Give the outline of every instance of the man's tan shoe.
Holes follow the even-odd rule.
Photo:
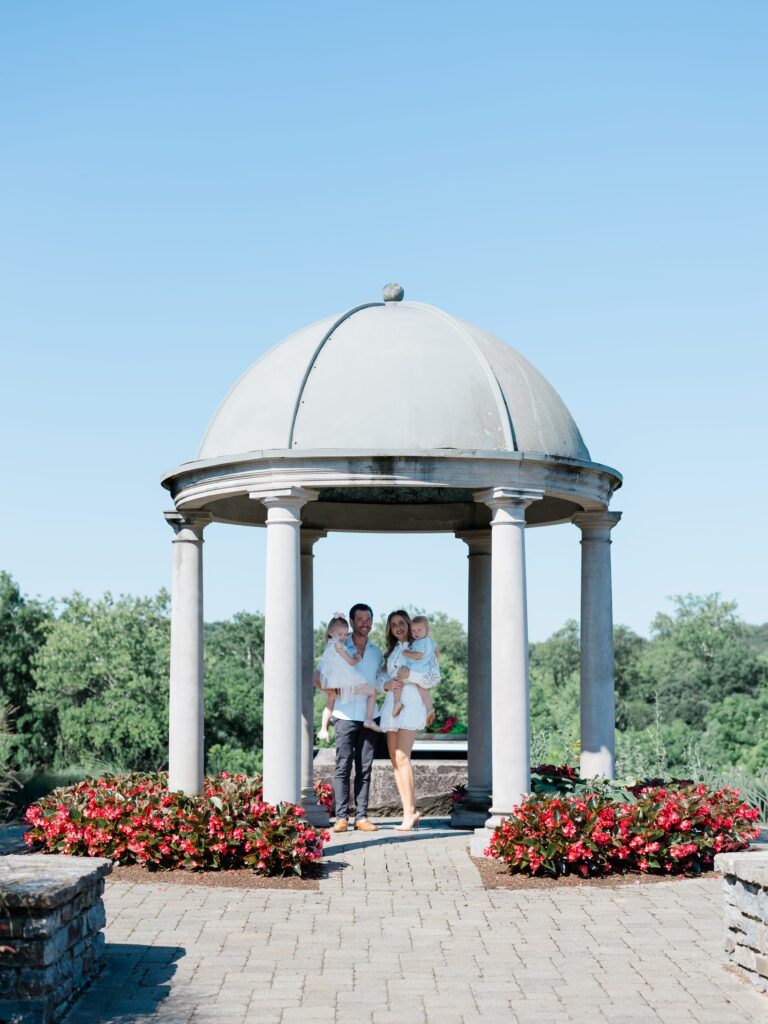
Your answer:
[[[354,827],[358,830],[369,832],[378,831],[380,827],[372,823],[367,818],[363,818],[356,821]]]
[[[332,828],[332,832],[337,833],[342,833],[348,831],[348,819],[341,818],[336,821]]]

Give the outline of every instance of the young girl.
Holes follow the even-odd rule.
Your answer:
[[[321,728],[318,733],[318,739],[325,740],[329,739],[328,728],[337,696],[344,702],[352,699],[356,696],[362,695],[368,698],[364,726],[376,732],[383,732],[373,721],[376,705],[376,689],[372,686],[361,682],[361,676],[354,668],[361,660],[361,655],[351,655],[345,646],[349,633],[349,627],[346,618],[340,613],[335,613],[328,626],[326,634],[327,643],[317,667],[321,688],[328,691],[326,706],[323,711]]]
[[[434,642],[429,636],[429,622],[426,616],[418,615],[411,620],[413,640],[409,646],[402,651],[402,657],[406,659],[411,673],[428,674],[439,679],[440,675],[437,659],[440,654]],[[426,722],[426,728],[434,722],[435,716],[433,703],[429,689],[415,683],[427,713]],[[399,716],[403,708],[403,704],[398,700],[393,710],[393,717]]]

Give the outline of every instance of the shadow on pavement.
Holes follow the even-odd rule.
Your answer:
[[[442,838],[443,836],[460,834],[462,830],[451,829],[446,820],[442,819],[422,819],[420,828],[410,832],[399,832],[394,829],[394,825],[380,824],[380,831],[376,833],[349,832],[334,835],[330,843],[324,847],[323,856],[325,862],[341,853],[358,849],[387,845],[429,841]]]
[[[102,957],[102,970],[72,1006],[60,1024],[127,1024],[141,1017],[152,1017],[170,994],[170,982],[176,971],[176,963],[187,953],[183,947],[153,946],[142,944],[106,943]],[[178,1015],[171,1006],[163,1006],[160,1018],[166,1024],[189,1020],[189,1008],[178,1007]]]

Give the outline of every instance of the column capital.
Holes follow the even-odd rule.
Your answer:
[[[275,507],[283,507],[298,510],[306,503],[315,499],[319,492],[315,490],[296,486],[284,486],[286,487],[260,488],[249,492],[249,499],[260,501],[269,509]]]
[[[503,487],[496,487],[481,491],[475,492],[475,501],[484,504],[490,508],[493,513],[492,526],[519,524],[525,524],[525,510],[533,501],[540,500],[544,495],[544,490],[523,489]]]
[[[583,539],[610,541],[610,532],[619,522],[622,516],[622,512],[613,512],[606,510],[598,510],[600,511],[576,513],[570,521],[581,530]]]
[[[163,512],[166,522],[174,529],[175,539],[186,540],[194,539],[201,541],[204,528],[210,523],[212,518],[210,513],[202,511],[196,511],[184,512],[176,510],[167,510]],[[192,536],[185,535],[188,531]]]
[[[312,555],[314,545],[317,541],[325,538],[328,532],[327,530],[302,527],[300,531],[300,549],[302,555]]]
[[[488,527],[487,529],[479,529],[460,531],[455,532],[455,537],[467,544],[469,549],[468,556],[477,555],[491,555],[491,531]]]

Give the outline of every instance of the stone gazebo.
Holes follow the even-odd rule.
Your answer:
[[[468,793],[465,803],[466,823],[495,825],[530,788],[530,771],[525,554],[525,528],[573,522],[581,533],[581,769],[584,776],[614,775],[614,713],[610,535],[621,514],[607,509],[621,478],[615,470],[593,462],[574,421],[554,389],[523,356],[486,331],[427,304],[403,301],[403,289],[389,284],[381,302],[367,303],[304,327],[270,350],[239,379],[215,413],[195,461],[183,464],[163,479],[176,508],[165,515],[174,531],[170,701],[170,787],[192,793],[201,790],[203,771],[203,643],[202,548],[204,527],[211,522],[267,527],[264,680],[264,795],[269,802],[302,800],[311,820],[321,821],[312,783],[313,545],[330,531],[450,532],[468,547]],[[479,826],[472,848],[481,850],[489,833]]]

